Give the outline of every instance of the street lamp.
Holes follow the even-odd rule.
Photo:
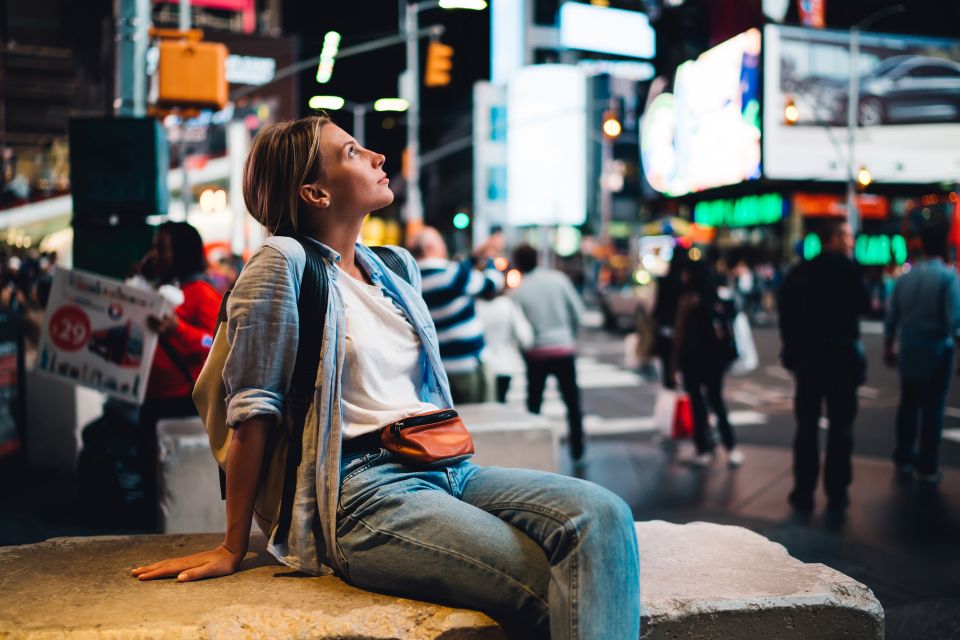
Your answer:
[[[358,103],[346,100],[339,96],[318,95],[310,98],[307,105],[312,109],[320,109],[336,111],[348,106],[353,113],[353,136],[361,146],[365,144],[365,117],[368,110],[372,107],[375,112],[402,112],[408,109],[408,101],[401,98],[383,98],[367,103]]]
[[[326,95],[317,95],[311,97],[308,102],[308,108],[316,110],[338,110],[344,107],[345,101],[342,97]]]
[[[856,129],[858,125],[859,103],[859,32],[875,22],[886,17],[905,12],[906,8],[902,5],[895,5],[875,12],[857,23],[850,28],[850,71],[847,112],[848,140],[847,185],[847,209],[848,221],[855,235],[859,228],[859,213],[856,207],[857,177],[854,173]]]
[[[406,38],[406,48],[407,68],[405,74],[406,87],[400,92],[409,102],[407,113],[407,152],[408,156],[407,195],[404,217],[407,223],[419,224],[423,219],[423,205],[419,182],[419,77],[418,18],[420,13],[433,8],[454,9],[483,10],[488,4],[483,0],[423,0],[419,2],[410,3],[406,0],[399,0],[399,28]]]

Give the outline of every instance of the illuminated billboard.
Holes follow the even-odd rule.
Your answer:
[[[857,63],[859,100],[856,108],[858,123],[852,168],[867,167],[876,182],[927,183],[960,180],[960,41],[885,34],[861,34]],[[774,179],[846,181],[848,173],[847,122],[850,69],[849,31],[814,30],[767,25],[764,32],[764,176]]]
[[[507,207],[510,223],[516,225],[578,225],[584,222],[587,209],[587,81],[582,71],[572,65],[536,65],[519,69],[511,76],[507,91]]]
[[[592,5],[575,2],[566,2],[561,5],[559,13],[559,32],[560,44],[565,48],[582,50],[640,58],[651,59],[655,56],[655,33],[646,14],[639,12]]]
[[[759,68],[761,37],[759,30],[751,29],[705,52],[694,61],[690,61],[678,66],[673,93],[659,93],[648,105],[641,122],[641,159],[646,179],[654,189],[666,195],[676,196],[760,178],[761,141],[759,89]]]

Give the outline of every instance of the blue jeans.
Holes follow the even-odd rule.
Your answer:
[[[937,363],[931,363],[934,367],[932,374],[928,379],[901,376],[901,397],[896,421],[897,445],[894,455],[895,462],[900,465],[916,465],[917,471],[923,474],[936,474],[939,467],[939,450],[943,426],[944,408],[951,378],[954,349],[946,349]],[[919,455],[917,449],[917,424],[918,414],[920,418]]]
[[[383,450],[346,456],[342,462],[341,492],[337,515],[337,543],[345,580],[361,588],[481,610],[502,621],[548,630],[552,639],[636,640],[640,634],[639,559],[632,515],[628,506],[612,492],[586,481],[538,471],[478,466],[465,461],[435,470],[407,466],[390,452]]]

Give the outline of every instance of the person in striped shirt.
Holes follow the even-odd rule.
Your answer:
[[[412,238],[410,248],[420,267],[423,278],[423,296],[436,327],[442,361],[448,377],[454,403],[468,403],[485,402],[491,398],[491,391],[481,357],[484,348],[483,327],[475,311],[475,298],[499,292],[503,287],[503,276],[494,267],[486,244],[479,247],[473,257],[458,262],[450,259],[445,241],[436,228],[426,227]],[[487,262],[483,271],[474,267],[478,258]]]

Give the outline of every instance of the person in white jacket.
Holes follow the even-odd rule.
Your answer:
[[[534,337],[532,327],[522,311],[508,296],[497,295],[490,299],[477,299],[476,312],[483,326],[483,333],[486,346],[483,355],[483,359],[489,374],[493,376],[497,402],[505,403],[513,376],[524,372],[524,364],[520,352],[532,346]]]

